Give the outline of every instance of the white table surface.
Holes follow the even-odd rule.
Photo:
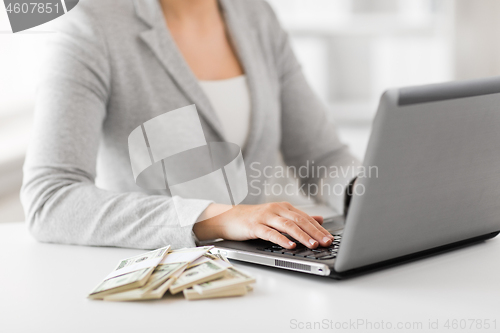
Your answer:
[[[44,244],[36,242],[22,223],[7,223],[0,226],[0,332],[257,332],[387,332],[500,332],[500,239],[495,239],[463,249],[345,281],[337,281],[309,275],[247,264],[234,263],[257,278],[254,291],[243,297],[197,301],[187,301],[180,295],[166,297],[157,301],[118,303],[87,300],[86,294],[113,269],[118,260],[143,252],[139,250]],[[490,321],[489,329],[468,326],[476,319]],[[326,325],[315,330],[306,328],[307,322],[319,322]],[[453,329],[451,320],[460,325],[467,321],[467,329]],[[436,319],[440,329],[429,329],[429,320],[435,325]],[[396,325],[409,325],[399,330]],[[449,318],[450,329],[444,327]],[[496,328],[491,327],[496,319]]]

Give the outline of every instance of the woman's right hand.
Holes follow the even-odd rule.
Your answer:
[[[207,216],[215,216],[194,224],[193,231],[199,240],[222,238],[229,240],[244,240],[260,238],[277,244],[288,249],[293,249],[297,245],[281,233],[286,233],[307,247],[312,249],[321,246],[330,246],[334,237],[320,225],[323,221],[322,217],[311,217],[287,202],[256,205],[237,205],[228,210],[228,205],[212,204],[203,212]]]

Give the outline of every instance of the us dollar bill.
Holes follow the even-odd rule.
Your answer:
[[[150,276],[169,250],[170,246],[167,246],[162,248],[122,260],[118,264],[113,272],[112,272],[87,296],[92,299],[102,299],[103,297],[112,293],[122,292],[128,290],[144,286],[147,282]]]
[[[217,262],[217,260],[209,261],[196,266],[186,270],[172,285],[169,289],[172,294],[175,294],[181,291],[194,285],[219,278],[223,276],[227,268]]]
[[[161,298],[178,275],[176,273],[182,273],[187,264],[188,263],[173,263],[171,264],[159,265],[149,279],[147,283],[143,287],[118,293],[114,293],[104,297],[104,301],[131,301],[138,300],[157,299]]]
[[[201,264],[207,262],[211,260],[210,258],[205,255],[201,257],[190,263],[187,268],[189,268],[188,269]]]
[[[146,291],[152,290],[159,286],[169,278],[182,267],[186,267],[187,263],[174,263],[170,264],[165,264],[157,266],[155,270],[147,282],[146,285],[141,288]]]
[[[194,285],[193,289],[199,293],[202,294],[224,290],[242,286],[245,286],[255,282],[255,278],[233,267],[229,267],[226,271],[221,279],[206,282],[199,284]]]
[[[184,271],[187,267],[187,263],[185,263],[181,268],[173,273],[172,274],[169,278],[169,279],[159,286],[156,287],[152,289],[147,291],[147,297],[153,298],[156,299],[163,297],[163,296],[170,287]]]
[[[242,296],[248,294],[246,293],[252,289],[247,288],[250,286],[241,286],[217,292],[207,292],[203,294],[198,293],[197,291],[192,288],[187,289],[183,290],[184,297],[189,300],[195,300],[208,299],[226,297]]]
[[[133,289],[139,287],[143,284],[142,281],[147,281],[147,277],[151,274],[152,268],[145,268],[143,269],[128,273],[105,280],[98,285],[89,295],[89,298],[94,299],[102,299],[106,295],[122,291]]]
[[[228,261],[227,257],[220,253],[211,253],[209,254],[216,258],[220,259],[230,264],[229,259]]]
[[[143,265],[151,260],[160,262],[163,257],[168,253],[170,246],[167,246],[162,248],[142,254],[132,257],[121,260],[118,264],[114,271],[117,272],[123,269],[130,268],[136,265]]]
[[[205,247],[188,248],[180,249],[172,251],[165,256],[161,262],[161,264],[173,263],[178,262],[187,262],[191,263],[195,261],[207,253],[214,246],[203,246]]]

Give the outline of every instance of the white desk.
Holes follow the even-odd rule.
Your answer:
[[[187,301],[180,295],[174,297],[170,295],[159,301],[124,303],[111,303],[86,299],[87,294],[114,266],[119,259],[143,252],[138,250],[57,245],[36,243],[22,223],[0,224],[0,332],[142,332],[298,332],[299,322],[333,321],[333,328],[303,330],[309,332],[367,332],[366,326],[345,326],[358,320],[370,321],[373,326],[391,324],[394,332],[500,332],[500,239],[495,239],[463,249],[345,281],[335,281],[330,279],[246,264],[235,264],[257,277],[254,292],[244,297],[197,301]],[[489,319],[490,325],[496,320],[496,329],[469,329],[470,321],[463,331],[444,328],[447,319],[467,320],[472,319]],[[398,323],[409,325],[422,323],[422,329],[395,329]],[[429,321],[439,320],[439,330],[428,329]],[[344,325],[344,329],[335,329],[335,324]],[[386,332],[385,328],[371,331]]]

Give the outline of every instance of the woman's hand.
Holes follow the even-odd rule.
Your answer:
[[[194,224],[193,231],[200,240],[223,238],[229,240],[244,240],[260,238],[277,244],[290,250],[297,245],[279,232],[286,233],[309,248],[313,249],[319,246],[330,246],[334,237],[320,225],[323,221],[322,217],[312,217],[294,207],[288,202],[257,205],[238,205],[228,210],[228,206],[216,204],[210,205],[203,214],[213,217]],[[220,211],[226,211],[218,215],[214,216]]]

